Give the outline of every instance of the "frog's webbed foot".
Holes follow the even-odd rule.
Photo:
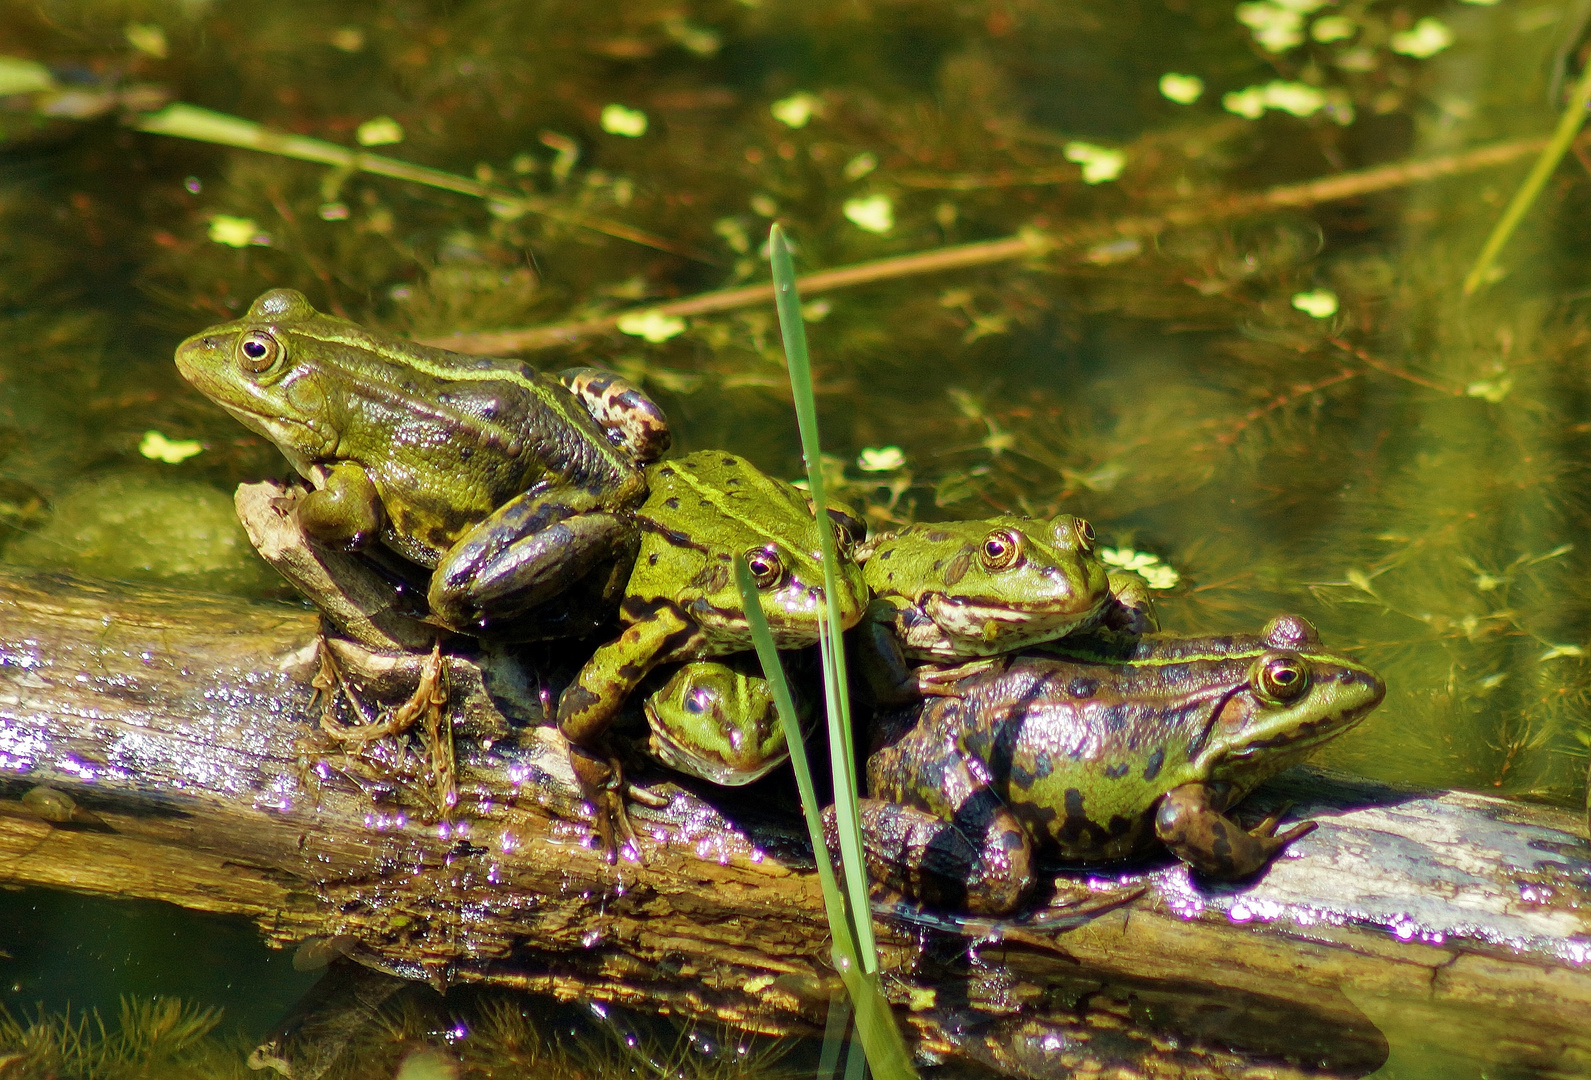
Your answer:
[[[1288,844],[1318,828],[1315,821],[1303,821],[1279,834],[1275,830],[1288,807],[1284,805],[1251,830],[1246,830],[1217,810],[1208,785],[1192,782],[1173,789],[1163,796],[1155,818],[1156,834],[1167,848],[1201,875],[1222,880],[1235,880],[1254,875]]]
[[[571,763],[583,797],[591,808],[600,856],[609,864],[615,863],[619,849],[615,841],[617,834],[632,851],[636,860],[644,865],[645,861],[639,841],[631,825],[624,800],[627,785],[624,780],[622,763],[615,757],[596,755],[579,746],[570,745]]]
[[[403,734],[420,724],[426,759],[429,764],[436,802],[444,813],[456,803],[456,760],[451,728],[446,713],[450,692],[439,640],[421,663],[416,687],[410,697],[384,716],[372,716],[354,687],[349,683],[323,635],[318,641],[319,669],[311,684],[323,704],[318,726],[330,740],[355,754],[368,743]],[[357,723],[345,724],[338,719],[336,706],[339,696],[359,719]]]
[[[958,686],[961,680],[990,670],[1002,663],[1002,659],[998,657],[987,657],[948,667],[935,664],[921,665],[912,671],[917,694],[921,697],[942,696],[959,696]]]

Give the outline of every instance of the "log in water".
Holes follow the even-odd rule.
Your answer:
[[[820,1025],[836,984],[810,848],[777,779],[748,798],[674,782],[660,769],[636,778],[664,807],[634,806],[645,862],[603,863],[583,825],[557,733],[541,719],[568,669],[552,649],[530,648],[534,672],[507,655],[448,655],[449,717],[456,735],[458,804],[446,809],[411,736],[353,753],[326,740],[313,699],[319,617],[307,608],[44,575],[0,574],[0,882],[169,901],[193,910],[247,915],[273,944],[340,955],[438,985],[467,980],[674,1012],[774,1032]],[[1026,1076],[1055,1076],[1084,1061],[1154,1076],[1230,1076],[1266,1064],[1270,1075],[1364,1075],[1405,1042],[1569,1076],[1591,1067],[1591,866],[1582,819],[1562,811],[1456,792],[1418,791],[1295,769],[1250,799],[1254,814],[1285,799],[1321,825],[1252,883],[1204,885],[1171,863],[1115,874],[1055,873],[1055,910],[1026,923],[948,927],[931,915],[879,917],[889,993],[925,1059],[973,1059]],[[370,674],[360,688],[374,700],[402,700],[419,678],[416,656]],[[1094,917],[1067,915],[1080,896]]]

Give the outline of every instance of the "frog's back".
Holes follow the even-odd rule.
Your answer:
[[[329,319],[291,327],[289,338],[313,347],[326,371],[329,385],[342,388],[340,399],[328,398],[328,408],[336,412],[340,436],[334,457],[362,464],[376,484],[396,532],[441,551],[498,506],[545,480],[623,497],[626,488],[636,499],[645,488],[638,470],[607,438],[590,415],[564,387],[517,360],[466,356],[371,334],[351,324]]]
[[[1242,681],[1249,658],[1161,663],[1139,665],[1025,657],[1005,671],[958,686],[961,697],[943,697],[926,705],[922,722],[937,731],[925,744],[957,747],[989,777],[994,792],[1034,836],[1074,862],[1105,862],[1139,854],[1155,846],[1152,817],[1159,798],[1173,787],[1202,777],[1196,759],[1200,742],[1235,679]],[[933,777],[916,776],[912,782],[933,784]]]
[[[642,549],[628,590],[632,596],[681,595],[682,581],[701,594],[722,591],[731,580],[733,557],[761,544],[787,544],[800,539],[815,550],[819,542],[816,526],[802,493],[786,482],[767,476],[743,459],[722,451],[701,451],[648,468],[649,495],[638,513],[643,527]]]

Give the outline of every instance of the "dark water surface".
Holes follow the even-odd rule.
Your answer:
[[[1583,806],[1591,697],[1591,499],[1591,323],[1583,225],[1591,208],[1591,161],[1561,164],[1475,297],[1459,286],[1532,158],[1344,200],[1299,197],[1285,210],[1214,213],[1224,197],[1547,133],[1583,60],[1584,2],[1070,2],[887,0],[363,3],[43,0],[0,8],[0,81],[0,102],[0,561],[255,595],[284,595],[232,518],[231,488],[287,469],[279,454],[182,383],[170,360],[175,343],[277,285],[302,289],[319,308],[414,337],[553,324],[766,278],[759,247],[774,216],[788,224],[803,272],[1035,231],[1084,241],[1043,256],[893,280],[808,298],[821,409],[835,480],[875,525],[1004,511],[1083,513],[1122,559],[1145,552],[1169,630],[1250,631],[1281,609],[1300,612],[1387,677],[1387,703],[1320,760],[1375,777]],[[230,1023],[258,1035],[306,981],[241,927],[150,908],[23,893],[0,895],[0,1003],[114,1007],[118,994],[175,994],[226,1007]],[[603,362],[642,382],[669,410],[680,450],[723,446],[790,478],[801,469],[772,308],[756,307],[526,354],[544,368]],[[376,152],[541,195],[563,210],[625,223],[686,256],[429,187],[133,131],[122,118],[171,98],[350,147],[362,136]],[[1125,237],[1110,224],[1170,207],[1202,211]]]

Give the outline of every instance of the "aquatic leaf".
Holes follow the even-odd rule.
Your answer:
[[[870,196],[848,199],[842,206],[843,215],[854,224],[866,231],[878,234],[889,233],[894,227],[893,204],[888,195],[876,194]]]
[[[373,146],[395,144],[404,141],[405,134],[400,124],[389,116],[380,116],[361,123],[356,130],[355,135],[356,141],[363,146]]]
[[[1435,17],[1428,16],[1421,19],[1409,30],[1393,34],[1390,39],[1389,46],[1393,52],[1417,58],[1424,58],[1434,55],[1450,46],[1454,39],[1453,33],[1447,25]]]
[[[1205,88],[1203,80],[1197,76],[1174,73],[1165,73],[1159,80],[1159,88],[1162,95],[1173,102],[1180,104],[1191,104],[1201,97]]]
[[[1300,292],[1293,295],[1291,301],[1293,307],[1317,319],[1328,318],[1338,311],[1339,304],[1337,295],[1329,289],[1322,288],[1306,292]]]
[[[144,457],[170,464],[177,464],[202,452],[204,448],[202,443],[196,440],[169,440],[160,431],[150,430],[145,432],[139,446],[139,453]]]
[[[789,127],[797,129],[804,127],[815,116],[821,115],[823,106],[821,99],[808,92],[801,91],[772,103],[770,113],[775,119]]]
[[[621,104],[611,103],[603,108],[600,117],[600,125],[605,132],[626,137],[634,138],[645,134],[649,123],[647,115],[642,111],[629,108]]]
[[[1084,182],[1093,185],[1114,180],[1119,176],[1125,164],[1126,156],[1121,151],[1074,140],[1066,144],[1062,150],[1066,159],[1081,164]]]
[[[649,342],[660,343],[678,335],[686,330],[688,323],[682,318],[665,314],[653,309],[641,312],[626,314],[617,321],[617,328],[623,333],[640,337]]]

